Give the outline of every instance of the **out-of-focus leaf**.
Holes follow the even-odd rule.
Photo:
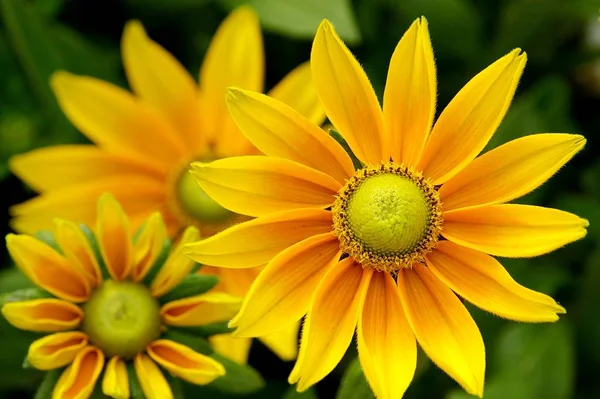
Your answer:
[[[45,375],[43,380],[36,392],[34,399],[51,399],[54,388],[63,371],[63,367],[59,369],[49,370]]]
[[[245,394],[257,391],[264,387],[265,382],[259,372],[248,365],[243,365],[235,362],[217,353],[214,353],[209,356],[220,362],[226,368],[226,375],[218,378],[207,386],[212,389],[231,394]]]
[[[163,334],[162,338],[171,340],[187,346],[199,353],[207,355],[212,354],[213,350],[209,343],[205,338],[194,335],[184,330],[184,329],[169,327],[167,331]]]
[[[171,0],[167,1],[163,0],[125,0],[128,4],[134,7],[141,7],[152,10],[159,11],[174,11],[187,10],[191,9],[200,8],[212,2],[214,0]]]
[[[312,388],[307,390],[303,392],[297,392],[296,388],[294,387],[290,387],[286,392],[282,398],[283,399],[318,399],[318,397],[315,392]]]
[[[342,378],[339,389],[336,395],[336,399],[366,399],[375,397],[372,392],[363,372],[358,358],[355,358],[348,366]]]
[[[7,303],[14,302],[18,302],[31,300],[38,299],[48,298],[52,298],[52,295],[46,291],[38,288],[25,288],[14,291],[5,293],[0,295],[0,306]]]
[[[597,241],[600,237],[600,199],[594,196],[577,194],[563,194],[553,202],[553,206],[559,209],[574,213],[583,218],[587,219],[591,223],[588,227],[588,233],[589,239]]]
[[[0,295],[4,293],[8,293],[19,290],[29,288],[35,288],[32,282],[17,268],[12,267],[0,271]]]
[[[578,305],[576,309],[577,338],[579,347],[584,348],[582,355],[585,359],[600,365],[600,319],[594,316],[598,314],[598,307],[600,303],[600,249],[597,249],[588,259],[586,263],[584,274],[581,280],[582,284],[579,290],[578,299]]]
[[[146,399],[142,389],[134,367],[133,362],[128,362],[126,363],[128,379],[130,391],[130,395],[131,399]]]
[[[65,0],[36,0],[36,6],[40,13],[46,17],[55,17],[59,13],[62,8],[64,4]]]
[[[257,11],[263,27],[267,30],[297,38],[312,39],[321,21],[325,18],[331,21],[339,35],[350,44],[355,44],[361,41],[360,33],[349,0],[269,0],[220,0],[225,6],[231,9],[242,4],[249,4]]]

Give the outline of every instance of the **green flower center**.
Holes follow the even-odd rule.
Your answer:
[[[179,178],[177,185],[177,196],[184,211],[188,216],[200,222],[209,223],[215,223],[222,222],[233,216],[232,212],[226,209],[221,206],[204,192],[194,179],[190,173],[186,170]]]
[[[108,279],[100,288],[94,291],[90,299],[84,306],[84,317],[82,329],[89,337],[91,342],[104,352],[106,356],[117,356],[125,358],[131,358],[143,351],[148,344],[160,335],[161,318],[159,304],[146,287],[140,284],[129,282],[120,282]]]
[[[422,261],[425,254],[435,247],[442,226],[441,205],[436,189],[418,173],[400,165],[389,163],[378,167],[368,167],[357,171],[340,192],[332,208],[334,224],[334,232],[338,237],[343,250],[363,265],[383,271],[395,271],[402,267],[411,267],[415,262]]]

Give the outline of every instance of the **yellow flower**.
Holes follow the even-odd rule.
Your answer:
[[[27,359],[32,366],[41,370],[50,370],[66,367],[53,390],[53,398],[86,398],[90,396],[103,369],[102,391],[107,395],[116,398],[130,397],[127,363],[132,364],[146,398],[172,398],[171,388],[157,365],[174,376],[195,384],[207,384],[226,373],[221,363],[176,341],[171,329],[199,326],[230,319],[239,309],[242,299],[213,291],[189,295],[177,289],[196,264],[182,254],[183,245],[199,239],[199,231],[194,227],[188,227],[175,247],[166,254],[167,231],[159,213],[151,214],[135,240],[130,232],[129,220],[113,197],[107,194],[99,199],[95,234],[69,221],[58,220],[56,228],[57,249],[29,235],[8,235],[6,239],[8,250],[17,265],[31,281],[48,293],[33,299],[5,303],[1,310],[5,318],[16,328],[50,334],[33,342],[29,348]]]
[[[59,72],[53,76],[51,83],[62,109],[76,127],[96,145],[60,145],[36,150],[13,158],[10,163],[12,171],[42,195],[11,208],[12,226],[16,231],[32,234],[42,229],[51,229],[54,216],[81,223],[92,223],[94,216],[94,202],[104,192],[111,192],[129,215],[133,230],[155,210],[161,211],[171,237],[189,225],[197,226],[203,238],[247,218],[224,209],[203,193],[188,172],[190,161],[209,160],[258,152],[241,133],[228,114],[225,97],[227,87],[232,85],[255,91],[263,90],[264,60],[262,39],[257,15],[250,8],[242,7],[232,13],[218,29],[209,48],[201,70],[199,87],[174,57],[147,36],[139,22],[128,22],[123,35],[122,52],[126,74],[134,94],[98,79]],[[317,124],[323,123],[324,115],[311,80],[310,66],[306,63],[294,70],[270,91],[269,95],[290,105]],[[205,267],[203,272],[218,274],[221,280],[220,289],[235,295],[245,295],[259,269],[230,273]],[[297,327],[262,340],[283,359],[295,359],[297,352]],[[223,336],[214,338],[214,343],[221,352],[240,362],[246,362],[250,340],[230,340]]]
[[[484,345],[477,326],[456,294],[486,310],[509,319],[531,322],[554,322],[565,310],[550,297],[518,285],[492,256],[529,257],[543,254],[585,236],[588,222],[572,214],[549,208],[504,203],[526,194],[542,184],[584,146],[585,138],[575,134],[538,134],[517,139],[477,157],[499,125],[510,104],[527,57],[517,49],[498,60],[469,81],[434,122],[436,93],[436,73],[427,24],[422,18],[414,22],[399,43],[391,59],[382,109],[364,71],[327,21],[321,23],[313,43],[311,65],[317,92],[329,118],[361,163],[356,171],[352,160],[338,142],[287,105],[263,95],[234,88],[227,95],[232,116],[249,140],[267,156],[245,156],[192,165],[192,172],[202,189],[230,211],[257,217],[200,242],[188,245],[186,253],[198,262],[228,268],[244,268],[267,264],[252,286],[239,314],[231,321],[238,336],[255,336],[274,332],[306,315],[298,359],[289,379],[301,392],[327,375],[339,362],[351,341],[356,327],[359,357],[369,383],[378,398],[401,398],[416,370],[416,340],[431,359],[470,393],[482,396],[485,365]]]

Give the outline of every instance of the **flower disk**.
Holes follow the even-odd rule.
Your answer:
[[[414,262],[419,261],[436,246],[442,226],[442,211],[439,196],[434,186],[420,174],[404,166],[392,163],[388,163],[377,167],[368,167],[357,171],[341,190],[332,208],[333,213],[334,233],[339,239],[343,250],[363,265],[381,271],[394,272],[401,268],[411,267]]]

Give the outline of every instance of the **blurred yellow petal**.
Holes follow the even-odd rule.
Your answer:
[[[411,382],[415,372],[417,360],[417,353],[416,340],[404,313],[395,281],[390,274],[383,272],[374,272],[365,298],[364,307],[359,312],[357,332],[358,351],[361,365],[372,389],[379,399],[386,399],[401,398]]]
[[[8,234],[6,238],[7,249],[15,263],[32,282],[58,297],[76,303],[85,301],[89,296],[91,289],[90,284],[82,272],[72,265],[54,249],[45,243],[31,236]]]
[[[40,148],[12,157],[9,162],[11,171],[36,191],[42,191],[65,188],[73,184],[122,175],[144,175],[154,177],[158,179],[164,178],[164,173],[150,162],[143,163],[128,156],[112,154],[93,145],[59,145]]]
[[[197,227],[189,226],[182,234],[176,245],[172,248],[168,257],[151,284],[151,291],[154,297],[159,297],[167,293],[180,283],[189,273],[196,263],[184,255],[186,244],[194,242],[201,238]]]
[[[69,330],[78,326],[81,322],[83,318],[83,311],[78,306],[63,300],[52,298],[46,298],[44,299],[37,299],[19,302],[13,302],[5,303],[2,307],[1,312],[8,322],[19,329],[40,332],[55,332]]]
[[[287,361],[291,361],[296,359],[298,353],[299,339],[299,334],[300,322],[297,322],[284,328],[277,332],[259,337],[258,339],[282,360]]]
[[[214,351],[240,364],[246,364],[247,362],[252,340],[251,338],[242,338],[234,337],[230,334],[217,334],[209,337],[209,341]]]
[[[227,101],[232,118],[256,148],[268,156],[288,159],[321,171],[333,177],[342,184],[354,173],[353,165],[349,156],[337,142],[318,126],[312,123],[287,105],[260,93],[256,93],[231,88],[227,94]]]
[[[144,354],[138,354],[134,359],[134,363],[135,371],[146,399],[173,399],[173,395],[169,384],[159,368],[150,357]]]
[[[416,264],[410,269],[402,269],[398,276],[398,285],[401,301],[412,329],[421,347],[430,358],[436,364],[463,387],[470,394],[482,397],[483,393],[485,368],[485,352],[483,340],[477,326],[464,306],[454,293],[433,275],[426,267]]]
[[[458,173],[474,159],[484,148],[501,122],[509,107],[512,100],[526,61],[526,55],[520,49],[516,49],[501,58],[474,77],[464,86],[443,111],[436,122],[418,165],[418,169],[423,171],[425,176],[432,179],[436,185],[444,183]]]
[[[441,241],[433,252],[427,255],[426,261],[429,268],[441,281],[461,296],[481,308],[502,317],[525,322],[550,322],[558,320],[558,313],[565,313],[565,309],[559,305],[550,297],[522,286],[515,281],[511,277],[501,264],[492,257],[481,252],[463,247],[448,241]]]
[[[147,36],[142,24],[138,21],[129,21],[125,27],[121,43],[123,60],[127,77],[132,90],[146,103],[151,105],[167,120],[175,127],[175,134],[171,139],[178,142],[180,146],[192,145],[191,151],[199,147],[201,141],[199,113],[196,90],[196,85],[192,77],[178,61],[166,50]]]
[[[383,116],[375,93],[364,71],[358,62],[342,42],[329,21],[324,20],[320,25],[314,38],[311,55],[311,64],[313,79],[319,97],[329,119],[348,143],[356,156],[365,163],[378,164],[383,160],[384,132]]]
[[[129,382],[125,361],[115,356],[114,356],[107,362],[102,383],[102,390],[103,394],[116,399],[129,399],[130,395]]]
[[[129,275],[132,268],[133,252],[133,248],[128,219],[122,208],[112,195],[105,194],[98,200],[96,230],[96,236],[102,257],[109,272],[112,278],[118,280],[124,279]]]
[[[298,242],[315,235],[332,231],[331,212],[317,209],[299,209],[274,213],[233,226],[224,231],[204,240],[186,246],[186,255],[200,263],[217,266],[236,268],[247,268],[264,265],[281,251]]]
[[[531,257],[545,254],[586,236],[588,221],[570,213],[556,209],[525,205],[511,204],[502,204],[456,210],[444,213],[444,227],[441,234],[447,239],[460,245],[493,255],[507,257]]]
[[[88,338],[86,334],[78,331],[72,331],[70,332],[61,332],[46,336],[35,341],[29,347],[27,358],[30,363],[36,368],[42,370],[49,370],[65,366],[71,363],[79,352],[88,345]]]
[[[301,319],[308,310],[315,290],[327,271],[338,262],[341,253],[337,238],[330,233],[324,233],[306,239],[288,248],[275,256],[258,276],[244,300],[240,313],[230,323],[230,327],[237,327],[234,335],[245,337],[261,336],[275,332]]]
[[[57,382],[53,392],[52,399],[86,399],[90,397],[104,365],[104,355],[100,350],[91,346],[89,346],[79,352],[70,366],[66,368]]]
[[[432,46],[429,34],[427,21],[422,17],[414,22],[398,43],[390,62],[383,100],[383,111],[386,128],[390,139],[391,153],[392,157],[395,162],[410,166],[415,165],[419,158],[430,133],[435,113],[436,95],[436,72]]]
[[[200,326],[217,322],[222,322],[230,320],[239,310],[243,299],[220,292],[208,292],[203,294],[172,301],[164,305],[161,309],[161,315],[165,324],[172,326],[181,326],[185,327],[194,326]]]
[[[280,101],[290,106],[314,124],[321,125],[324,121],[326,116],[323,108],[320,102],[313,82],[310,62],[305,62],[294,69],[290,72],[274,87],[268,92],[268,96]]]
[[[304,322],[299,356],[295,366],[288,379],[289,383],[298,383],[297,387],[298,391],[303,391],[319,381],[332,371],[342,358],[351,342],[357,322],[359,312],[362,307],[373,271],[358,264],[351,258],[346,258],[333,267],[325,276],[315,292],[311,308]]]
[[[143,279],[159,257],[164,247],[165,243],[168,238],[167,231],[160,212],[154,212],[148,219],[138,236],[133,248],[133,255],[134,261],[132,271],[132,280],[139,281]]]
[[[81,230],[75,223],[63,220],[57,220],[55,238],[57,243],[62,250],[66,258],[72,265],[76,265],[80,270],[88,279],[93,286],[99,286],[102,281],[102,276],[95,253],[90,243]]]
[[[334,196],[341,187],[340,183],[331,177],[323,173],[295,162],[280,158],[260,156],[244,156],[222,159],[206,164],[196,162],[192,164],[191,173],[204,191],[222,206],[234,212],[250,216],[260,216],[269,214],[274,212],[299,208],[316,208],[321,209],[331,206],[334,200]]]
[[[503,203],[522,196],[537,188],[547,180],[571,159],[576,153],[582,149],[586,141],[583,136],[567,134],[536,134],[514,140],[488,152],[473,161],[461,172],[441,187],[439,192],[445,211],[476,205],[485,205],[495,203]]]
[[[135,100],[132,94],[114,85],[95,78],[74,75],[66,72],[56,72],[51,79],[51,85],[61,108],[75,126],[96,143],[116,153],[123,154],[133,153],[140,157],[150,158],[151,162],[170,163],[182,156],[186,150],[173,139],[177,136],[172,128],[164,119],[147,107]]]
[[[233,11],[222,23],[215,34],[207,51],[200,73],[200,82],[202,102],[202,118],[204,130],[215,141],[216,147],[216,152],[225,156],[238,155],[245,153],[251,146],[235,125],[229,114],[225,101],[226,92],[228,87],[237,87],[248,90],[262,92],[264,75],[264,60],[263,45],[258,16],[250,7],[242,6]]]
[[[191,383],[201,385],[208,384],[218,377],[225,375],[225,370],[222,364],[209,357],[194,351],[190,348],[184,345],[168,340],[158,340],[148,344],[147,351],[150,357],[173,375]]]

